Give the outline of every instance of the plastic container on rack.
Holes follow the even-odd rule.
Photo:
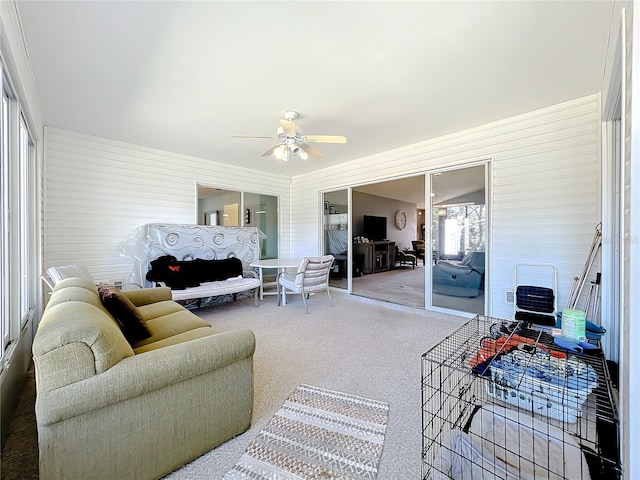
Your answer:
[[[562,324],[561,328],[563,337],[573,340],[580,341],[586,341],[586,312],[579,310],[566,308],[562,310]]]
[[[522,375],[516,378],[506,374],[504,370],[492,364],[491,369],[492,382],[485,384],[486,392],[489,396],[534,414],[538,414],[567,423],[576,423],[578,418],[582,416],[582,406],[591,392],[597,386],[597,382],[586,384],[584,388],[571,389],[563,385],[559,386],[533,378],[528,375]]]

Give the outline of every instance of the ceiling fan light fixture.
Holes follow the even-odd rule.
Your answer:
[[[291,157],[291,155],[295,155],[305,161],[310,157],[316,159],[321,158],[323,154],[309,145],[308,143],[318,142],[323,143],[347,143],[346,137],[337,135],[304,135],[303,131],[292,121],[299,117],[298,113],[292,110],[288,110],[283,113],[284,118],[280,120],[280,124],[277,128],[275,137],[254,136],[242,135],[234,135],[233,138],[274,138],[278,139],[280,143],[263,153],[262,156],[268,156],[272,155],[278,159],[287,162]]]
[[[290,152],[303,160],[307,160],[309,155],[308,154],[299,144],[293,144],[293,143],[288,146]]]
[[[284,154],[287,150],[285,146],[286,145],[281,145],[274,149],[273,154],[276,158],[280,160],[284,158]]]

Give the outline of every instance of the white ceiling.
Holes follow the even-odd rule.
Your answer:
[[[346,135],[348,144],[313,144],[326,155],[320,160],[294,161],[292,174],[299,174],[588,95],[601,91],[610,23],[616,20],[618,7],[610,1],[477,1],[299,1],[163,2],[157,1],[17,2],[46,125],[216,161],[285,174],[283,162],[259,156],[277,142],[267,139],[232,139],[232,135],[273,135],[284,110],[293,109],[302,114],[297,123],[308,134]]]

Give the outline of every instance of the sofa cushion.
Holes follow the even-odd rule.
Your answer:
[[[156,287],[154,288],[147,288],[128,290],[123,290],[121,293],[131,300],[136,307],[140,307],[159,302],[168,301],[172,300],[171,289],[167,287]]]
[[[137,307],[140,313],[146,322],[153,319],[185,310],[185,308],[173,300],[162,301]]]
[[[206,282],[197,287],[193,287],[185,290],[172,290],[172,296],[173,300],[178,301],[231,294],[249,290],[259,288],[260,282],[259,278],[249,277],[235,277],[222,281],[210,282]]]
[[[206,327],[211,329],[211,325],[198,317],[188,310],[183,308],[182,310],[159,317],[151,319],[146,322],[148,328],[151,333],[150,337],[141,340],[132,344],[133,349],[137,349],[142,346],[150,344],[197,328]]]
[[[176,345],[181,343],[215,334],[212,328],[208,327],[202,327],[187,331],[167,338],[143,345],[134,349],[134,353],[137,355],[145,352],[162,348],[172,345]]]
[[[84,288],[92,292],[98,297],[96,283],[92,280],[90,280],[78,277],[72,277],[70,278],[66,278],[56,283],[56,291],[65,288],[72,286]]]
[[[93,285],[93,291],[82,286],[71,285],[61,289],[57,289],[52,293],[47,305],[52,306],[71,301],[79,301],[93,305],[104,311],[105,313],[109,313],[108,311],[102,302],[99,296],[95,285]]]
[[[122,295],[114,286],[102,283],[98,287],[98,292],[103,303],[109,312],[118,322],[123,332],[129,343],[133,344],[143,339],[151,337],[151,333],[147,327],[145,320],[132,302],[127,297]]]

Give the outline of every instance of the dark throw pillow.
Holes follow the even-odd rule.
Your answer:
[[[108,311],[116,320],[129,343],[132,344],[152,336],[143,317],[133,303],[115,287],[109,284],[101,283],[98,287],[98,291],[103,304]]]

